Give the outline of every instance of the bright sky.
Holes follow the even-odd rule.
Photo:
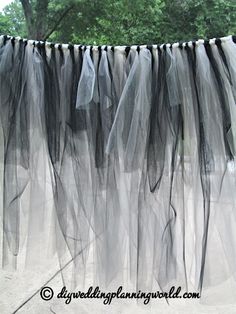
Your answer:
[[[12,0],[0,0],[0,10],[1,12],[4,7],[12,2]]]

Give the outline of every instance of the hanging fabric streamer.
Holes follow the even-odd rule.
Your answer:
[[[2,243],[1,254],[3,267],[12,266],[17,269],[23,263],[26,268],[57,254],[64,282],[78,286],[81,282],[86,283],[88,270],[93,274],[92,282],[106,288],[123,284],[129,284],[136,289],[151,291],[157,287],[164,290],[174,285],[198,290],[221,283],[236,274],[236,204],[235,183],[236,111],[236,41],[234,36],[210,40],[160,45],[127,47],[62,45],[5,36],[0,36],[0,167]],[[70,272],[64,273],[63,267],[69,259],[73,262]]]

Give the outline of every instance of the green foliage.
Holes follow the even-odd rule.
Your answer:
[[[230,0],[131,0],[93,0],[89,1],[81,0],[49,0],[47,16],[47,25],[48,29],[55,29],[48,39],[55,42],[67,42],[98,45],[107,44],[115,45],[124,44],[139,44],[173,42],[182,40],[186,41],[190,39],[219,37],[230,34],[236,34],[236,0]],[[8,5],[0,16],[0,33],[4,33],[26,37],[27,35],[27,29],[21,4],[19,0],[15,0],[12,4]],[[73,8],[63,18],[59,24],[56,23],[64,9],[73,3]],[[32,6],[35,12],[37,0],[32,0]]]
[[[24,15],[20,1],[16,0],[4,8],[3,13],[0,13],[0,34],[9,34],[13,36],[16,36],[27,37],[27,33]]]

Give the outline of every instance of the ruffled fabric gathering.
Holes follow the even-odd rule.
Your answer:
[[[105,287],[130,282],[134,288],[150,291],[156,286],[164,290],[173,285],[197,290],[220,283],[236,274],[236,232],[235,161],[236,133],[236,46],[234,37],[161,46],[100,47],[56,45],[0,36],[0,93],[1,131],[0,135],[1,217],[3,231],[2,248],[2,266],[20,267],[19,256],[23,255],[24,265],[29,266],[49,256],[57,255],[64,281],[77,285],[92,271],[94,283]],[[64,273],[63,268],[71,260],[71,272]]]

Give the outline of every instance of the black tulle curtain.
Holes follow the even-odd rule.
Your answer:
[[[236,41],[234,36],[210,40],[162,45],[119,47],[103,46],[99,47],[54,44],[1,36],[0,41],[0,154],[1,218],[3,234],[1,254],[3,268],[10,265],[18,268],[22,264],[29,266],[57,254],[64,280],[76,285],[86,278],[88,272],[93,273],[93,282],[108,287],[112,285],[130,282],[135,288],[150,290],[156,287],[164,289],[174,284],[199,289],[217,284],[236,274],[236,220],[235,167],[236,119]],[[71,258],[72,264],[70,275],[63,275],[63,265]]]

